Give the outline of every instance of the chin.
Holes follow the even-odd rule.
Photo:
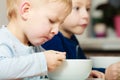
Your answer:
[[[35,46],[39,46],[43,44],[45,43],[43,43],[37,42],[32,44]]]
[[[77,31],[79,32],[75,32],[75,34],[80,35],[84,33],[84,31]]]

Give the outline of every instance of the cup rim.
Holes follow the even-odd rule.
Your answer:
[[[67,59],[64,61],[93,61],[90,59]]]
[[[91,59],[92,58],[120,58],[120,56],[90,56],[89,58]]]
[[[98,57],[103,58],[120,58],[120,56],[90,56],[90,58],[95,57],[96,58],[100,58]]]

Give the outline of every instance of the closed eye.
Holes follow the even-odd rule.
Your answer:
[[[49,22],[53,24],[54,23],[56,22],[54,21],[50,19],[49,18]]]

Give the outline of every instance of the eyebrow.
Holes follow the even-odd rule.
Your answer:
[[[82,5],[82,3],[78,1],[77,1],[72,2],[76,5]],[[88,8],[90,5],[91,7],[91,3],[87,3]]]
[[[87,6],[91,6],[91,3],[88,3]]]
[[[62,19],[56,15],[54,15],[55,22],[56,21],[60,21],[60,25],[61,24],[65,21],[63,19],[65,18]]]
[[[56,20],[61,22],[59,23],[61,24],[65,21],[57,17]]]

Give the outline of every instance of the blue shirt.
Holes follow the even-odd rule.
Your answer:
[[[80,47],[80,46],[75,36],[74,35],[70,38],[72,39],[69,39],[65,37],[60,33],[60,32],[56,35],[50,40],[41,46],[47,50],[54,50],[66,52],[66,58],[69,59],[86,59],[86,55],[85,57],[84,53]]]
[[[69,59],[86,59],[86,57],[82,49],[81,48],[79,43],[74,34],[70,39],[69,39],[63,36],[61,32],[60,34],[60,32],[56,35],[50,40],[41,46],[47,50],[54,50],[66,52],[66,58]],[[93,68],[93,70],[97,70],[103,72],[105,72],[105,69],[103,68]]]

